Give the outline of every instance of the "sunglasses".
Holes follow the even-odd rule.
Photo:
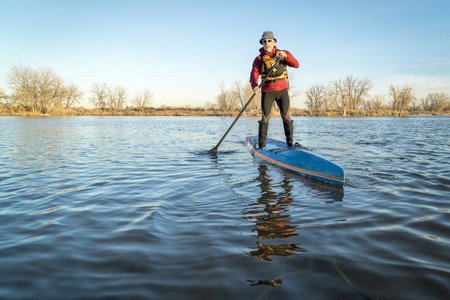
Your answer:
[[[274,40],[270,39],[266,39],[261,41],[264,43],[270,43]]]

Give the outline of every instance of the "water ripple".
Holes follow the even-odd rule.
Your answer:
[[[258,118],[242,118],[221,146],[216,156],[207,154],[232,122],[231,118],[76,117],[70,118],[17,118],[1,117],[0,122],[0,234],[0,299],[176,299],[181,295],[186,298],[243,299],[296,299],[300,294],[306,299],[411,299],[415,298],[442,299],[448,294],[449,207],[450,181],[448,117],[376,118],[294,118],[296,138],[302,144],[343,167],[346,172],[346,184],[342,187],[307,178],[254,159],[243,144],[244,136],[256,134]],[[270,126],[270,136],[283,138],[282,122],[275,118]]]

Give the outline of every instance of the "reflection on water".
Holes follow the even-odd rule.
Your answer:
[[[268,174],[268,169],[267,165],[261,164],[259,167],[259,175],[258,179],[261,193],[256,203],[252,203],[244,212],[245,218],[255,220],[255,229],[251,230],[255,232],[258,239],[283,239],[285,243],[273,244],[263,243],[259,241],[256,242],[257,246],[251,251],[245,253],[262,261],[273,261],[273,256],[283,257],[287,257],[298,254],[298,252],[307,252],[296,243],[286,243],[287,239],[294,236],[298,236],[297,230],[299,226],[292,224],[291,217],[289,213],[289,205],[294,201],[291,196],[292,187],[286,177],[283,177],[281,184],[282,192],[277,193],[271,188],[272,180]],[[277,286],[282,283],[282,279],[272,279],[270,280],[264,280],[252,281],[252,285],[267,284],[273,286]]]
[[[258,177],[256,178],[260,192],[257,200],[247,205],[244,209],[243,214],[245,219],[254,221],[254,227],[252,231],[258,239],[255,247],[250,247],[246,254],[262,262],[268,262],[276,264],[280,263],[277,258],[284,259],[295,256],[307,254],[307,250],[298,243],[299,232],[301,228],[298,220],[293,221],[290,211],[292,205],[298,209],[300,203],[294,204],[294,197],[298,203],[301,198],[293,195],[294,191],[293,183],[297,184],[301,183],[308,194],[313,194],[316,199],[321,200],[325,203],[333,203],[343,201],[344,193],[344,187],[308,178],[287,170],[276,168],[279,172],[281,176],[276,176],[277,180],[273,179],[269,174],[269,169],[270,165],[265,163],[260,163],[258,167]],[[272,279],[247,279],[251,286],[266,286],[277,287],[283,284],[283,278],[274,278]],[[295,236],[297,242],[291,241]]]
[[[251,286],[262,285],[268,285],[274,287],[276,287],[282,284],[282,279],[276,278],[278,279],[266,280],[257,280],[259,281],[252,280],[248,280],[246,281],[251,282]]]
[[[269,245],[265,245],[257,241],[258,250],[247,253],[252,256],[261,260],[270,261],[274,261],[269,257],[273,256],[277,256],[288,257],[296,254],[292,251],[300,251],[305,252],[307,251],[297,246],[299,244],[285,244]]]

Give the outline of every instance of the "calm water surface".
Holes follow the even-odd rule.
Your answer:
[[[88,117],[34,118],[0,117],[0,299],[443,299],[449,299],[450,263],[450,117],[420,117],[404,118],[294,118],[296,140],[345,169],[347,183],[341,187],[306,178],[255,159],[244,146],[245,136],[257,134],[257,118],[241,118],[220,148],[217,156],[208,155],[206,151],[215,146],[234,118],[184,117]],[[273,117],[269,131],[271,138],[282,138],[281,120]]]

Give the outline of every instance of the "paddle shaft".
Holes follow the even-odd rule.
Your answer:
[[[215,147],[208,151],[208,153],[213,153],[217,152],[218,149],[221,144],[227,135],[231,130],[237,121],[251,102],[256,95],[255,91],[253,94],[247,102],[236,118],[228,129],[224,135]],[[268,73],[262,81],[259,86],[259,88],[261,88],[273,71],[275,67],[281,60],[281,56],[279,56],[271,68]]]

